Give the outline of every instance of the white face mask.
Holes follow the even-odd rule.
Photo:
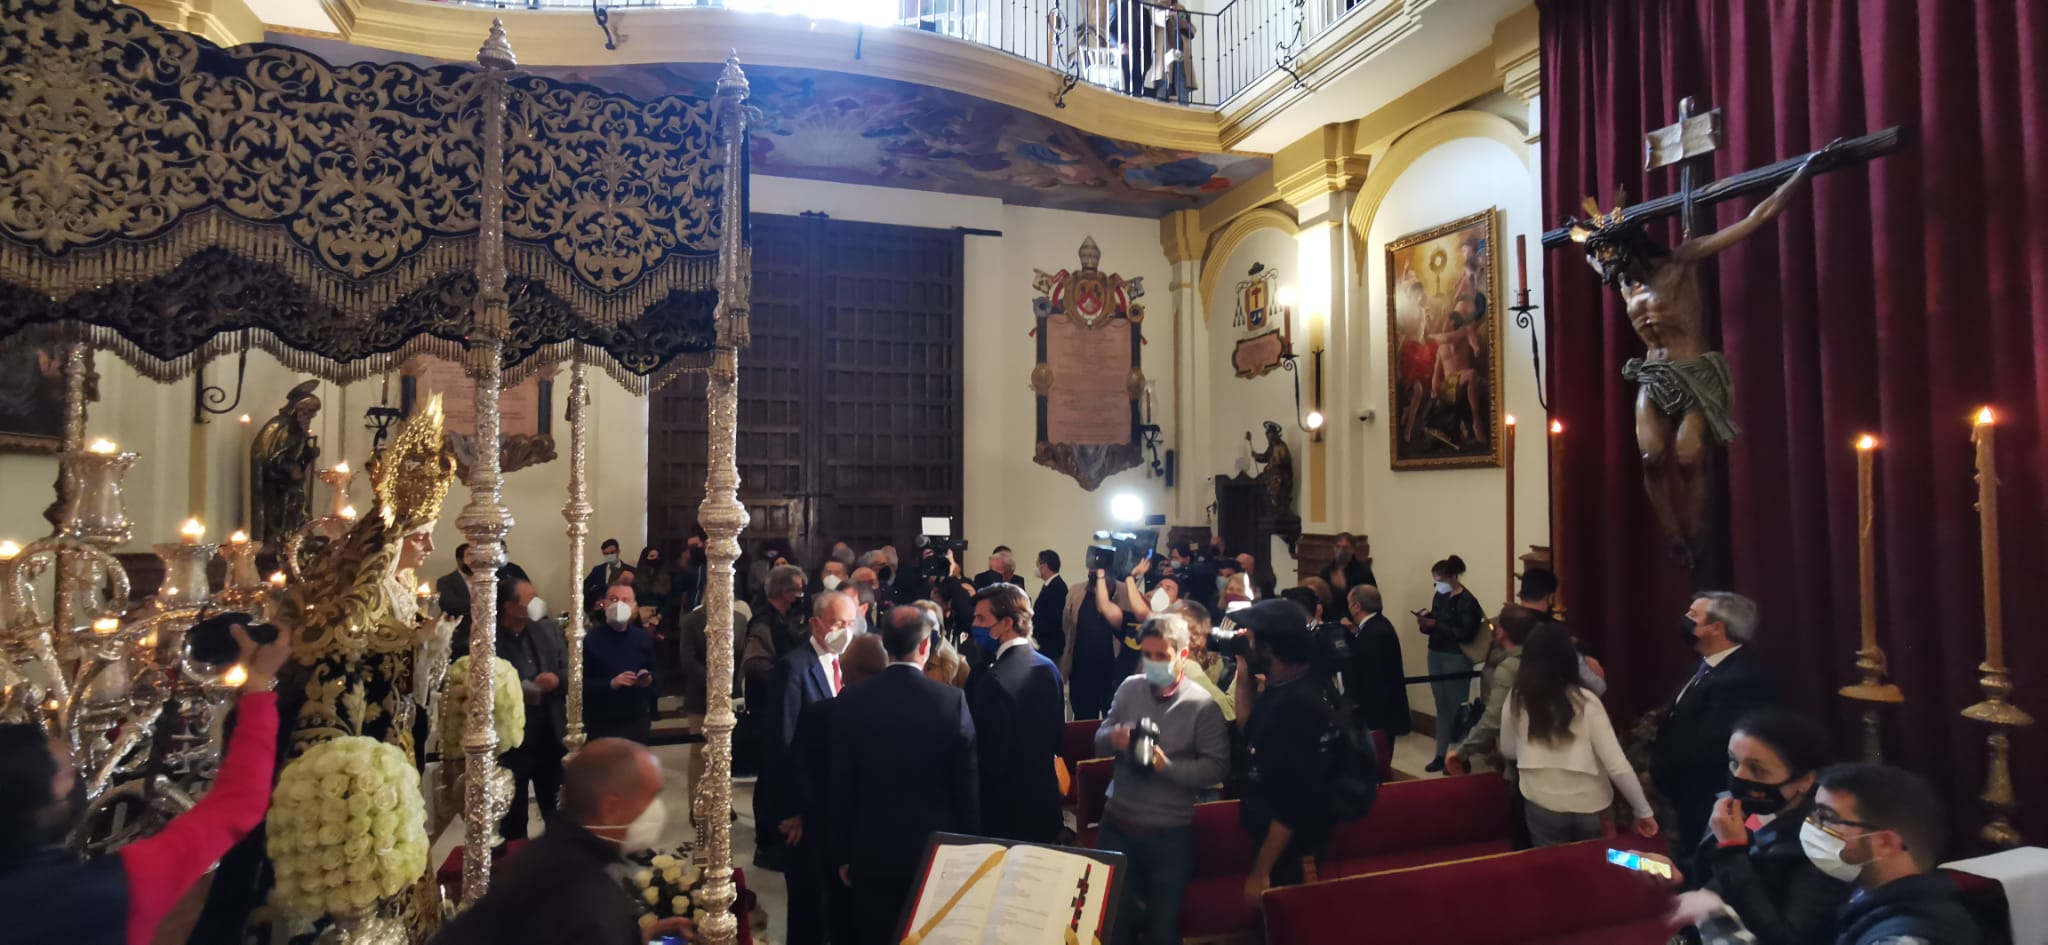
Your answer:
[[[545,601],[541,598],[535,596],[527,605],[526,610],[529,621],[539,621],[547,617],[548,611]]]
[[[854,631],[850,626],[828,631],[823,643],[825,649],[835,655],[843,654],[850,644]]]
[[[1452,586],[1447,582],[1437,580],[1434,584],[1434,589],[1437,594],[1449,595],[1452,591]]]
[[[626,836],[613,840],[621,846],[621,853],[632,853],[652,849],[659,841],[666,825],[666,812],[664,800],[658,796],[632,822],[623,826]],[[599,825],[590,829],[617,829],[622,825]]]
[[[1800,839],[1805,853],[1813,864],[1826,875],[1844,882],[1854,882],[1862,871],[1862,865],[1846,863],[1841,856],[1845,846],[1845,841],[1830,834],[1809,821],[1801,825]]]
[[[820,580],[824,589],[829,591],[838,589],[842,583],[840,578],[835,574],[828,573]]]
[[[609,565],[617,565],[619,561],[618,553],[604,553],[603,558],[604,562]]]
[[[607,604],[605,612],[608,621],[615,626],[623,626],[630,620],[633,614],[633,606],[622,600],[616,600]]]
[[[1164,611],[1173,603],[1163,589],[1155,589],[1149,597],[1150,609],[1154,611]]]

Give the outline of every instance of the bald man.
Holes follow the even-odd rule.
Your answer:
[[[591,741],[564,764],[560,817],[550,821],[545,834],[505,860],[486,895],[448,924],[433,940],[434,945],[500,945],[507,942],[553,942],[598,945],[641,945],[664,934],[687,934],[688,920],[672,919],[644,929],[637,920],[641,910],[605,868],[620,861],[621,854],[653,847],[666,827],[666,809],[658,796],[664,780],[658,762],[644,746],[626,739],[606,738]]]

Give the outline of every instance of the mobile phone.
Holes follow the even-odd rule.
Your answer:
[[[1644,857],[1634,852],[1610,848],[1607,852],[1608,862],[1634,871],[1646,873],[1668,879],[1673,877],[1671,867],[1663,861]]]

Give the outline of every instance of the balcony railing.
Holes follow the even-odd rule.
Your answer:
[[[1364,0],[1230,0],[1214,12],[1188,10],[1175,3],[1146,0],[596,0],[451,0],[458,3],[507,9],[592,10],[715,8],[850,20],[889,28],[916,29],[971,42],[1037,62],[1068,78],[1068,88],[1083,82],[1121,93],[1196,106],[1218,106],[1275,71],[1295,72],[1295,58],[1307,43]]]

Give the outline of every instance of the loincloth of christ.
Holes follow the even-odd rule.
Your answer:
[[[1681,420],[1689,413],[1698,412],[1707,423],[1713,440],[1723,446],[1733,442],[1742,431],[1732,418],[1732,378],[1726,358],[1720,353],[1709,351],[1696,358],[1651,363],[1642,358],[1629,359],[1621,370],[1624,378],[1638,384],[1660,411],[1675,420]]]

